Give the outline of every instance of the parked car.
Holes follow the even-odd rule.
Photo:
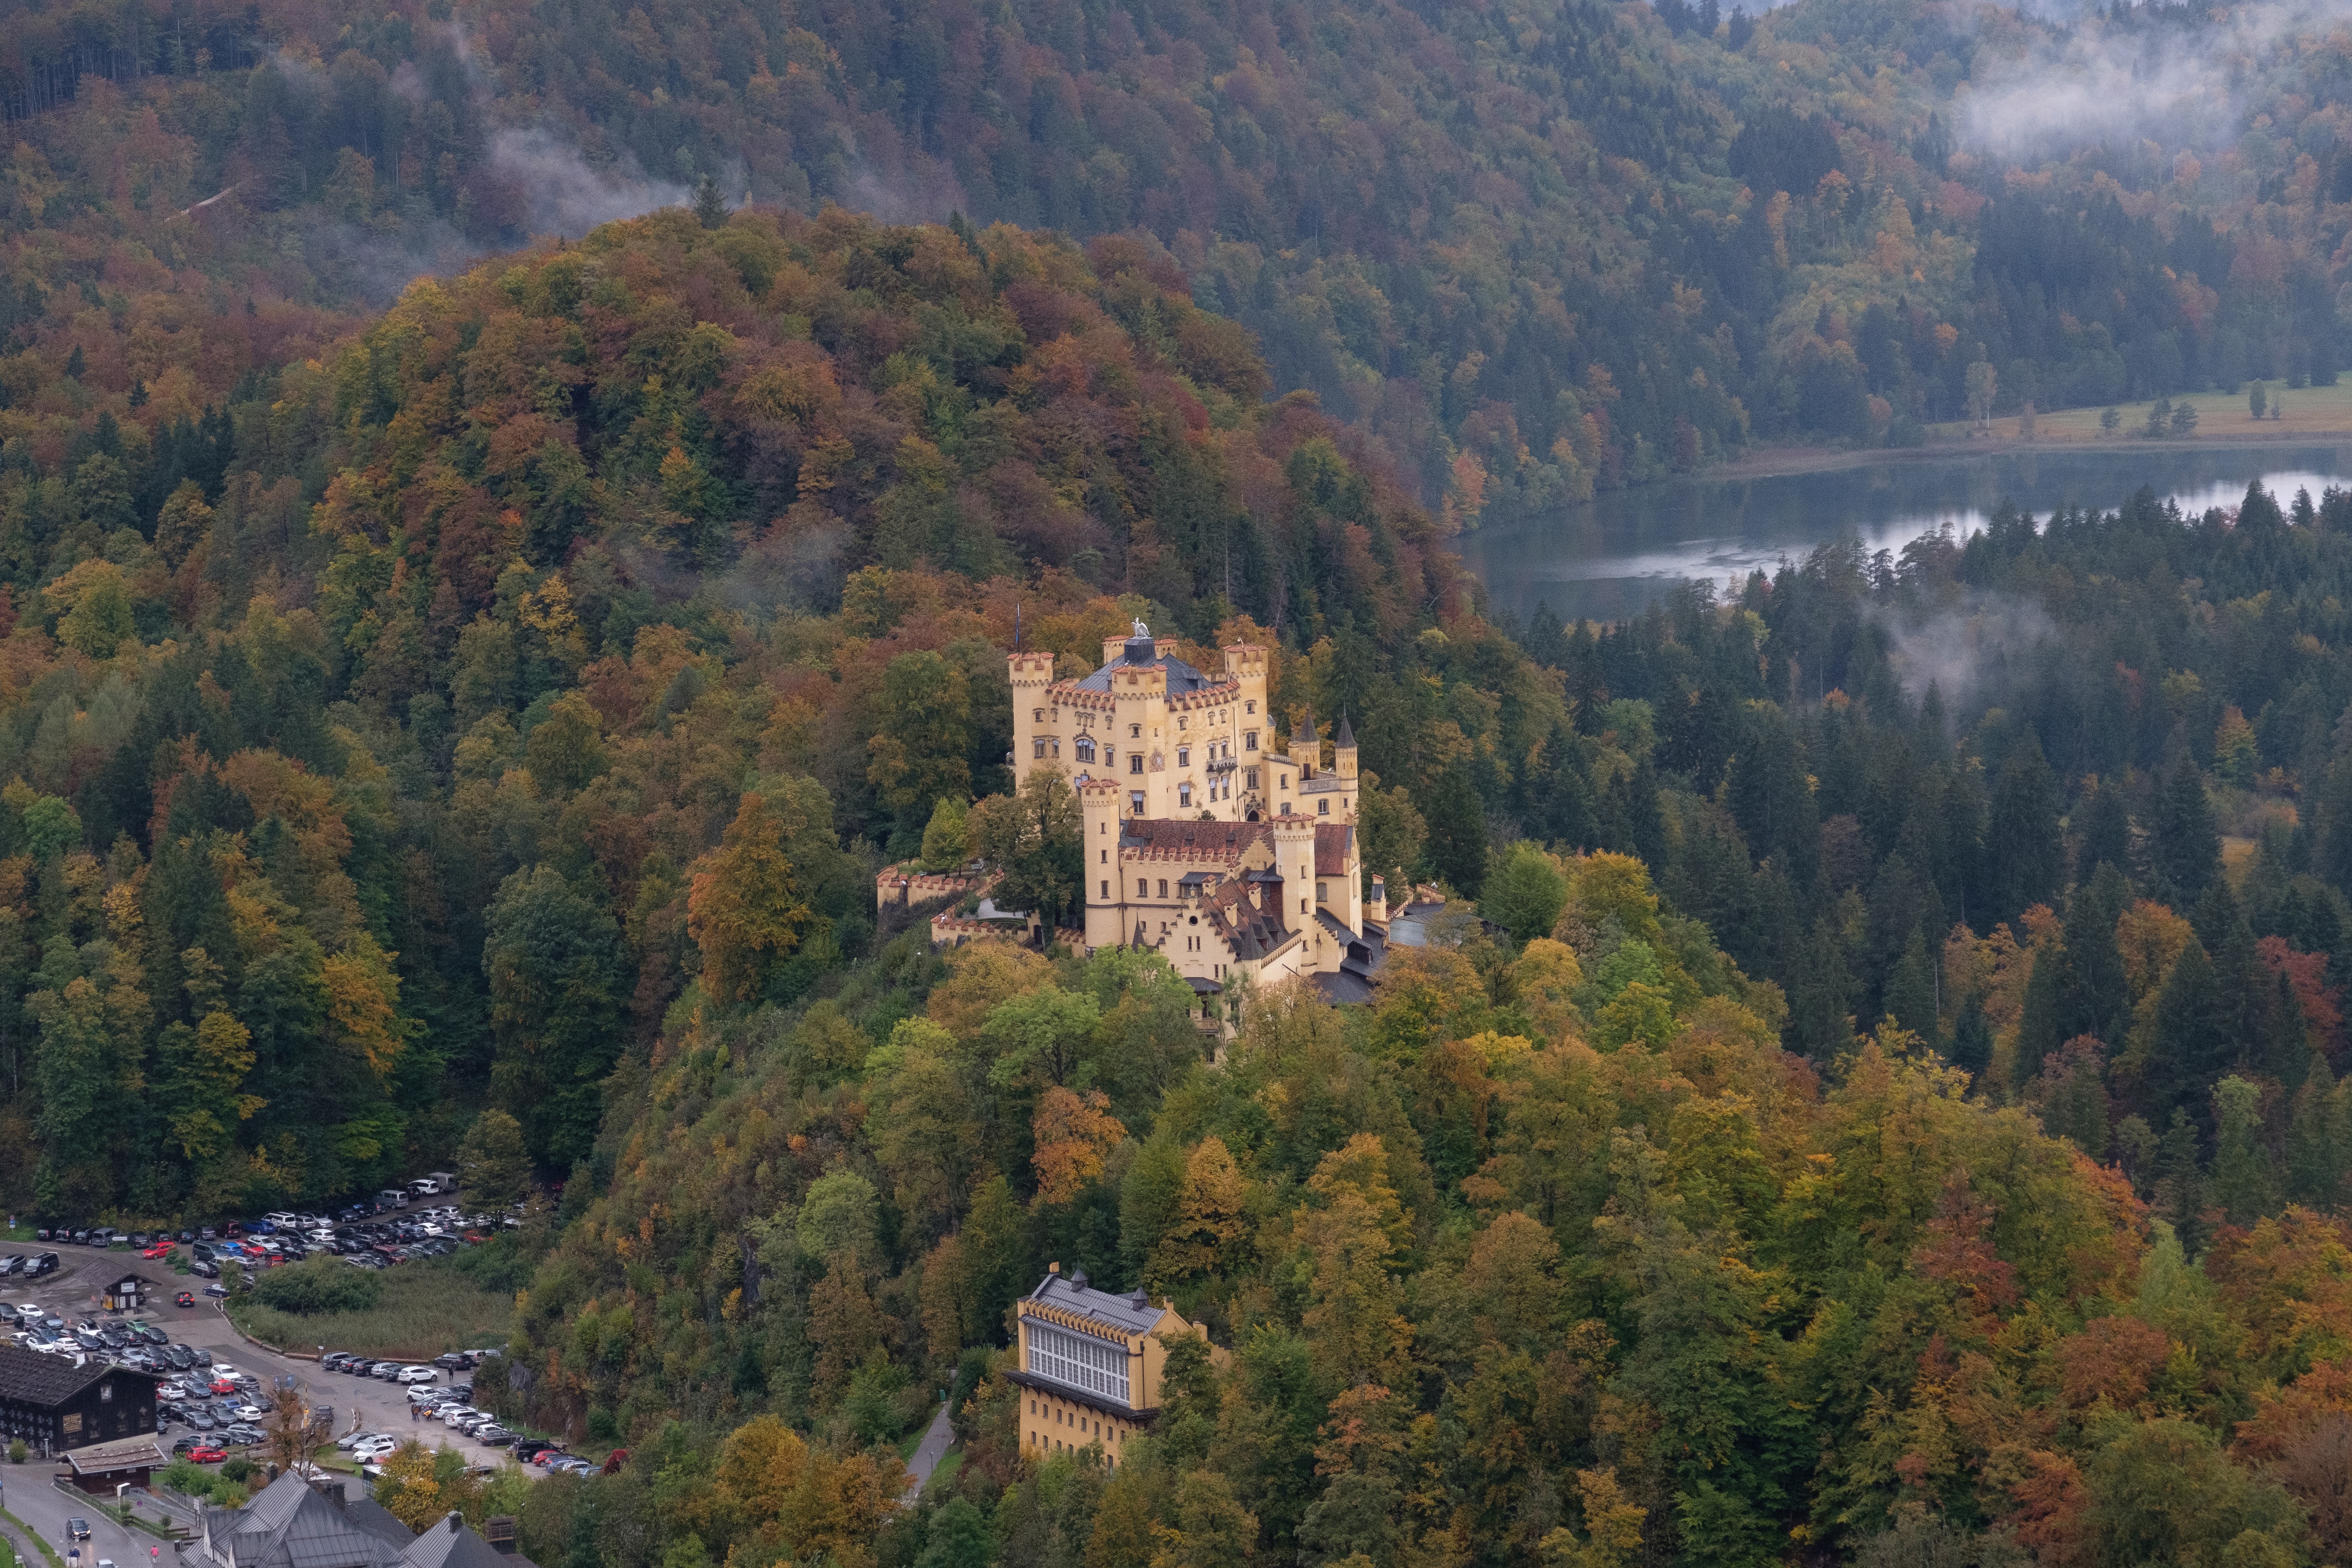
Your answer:
[[[398,1381],[410,1384],[436,1382],[440,1374],[436,1369],[425,1365],[408,1365],[401,1369],[397,1374]]]
[[[200,1464],[225,1462],[227,1454],[222,1447],[210,1444],[200,1443],[189,1450],[186,1457],[191,1462]]]
[[[372,1443],[382,1438],[383,1435],[371,1432],[356,1432],[339,1439],[334,1446],[340,1450],[347,1453],[352,1451],[362,1443]]]
[[[208,1298],[226,1298],[229,1293],[228,1288],[223,1284],[216,1282],[206,1285],[204,1293]]]
[[[140,1253],[142,1258],[151,1260],[162,1259],[167,1258],[174,1248],[174,1244],[168,1239],[147,1247]]]

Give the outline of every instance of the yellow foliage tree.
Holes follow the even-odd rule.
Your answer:
[[[1057,1084],[1045,1092],[1033,1117],[1034,1151],[1031,1162],[1039,1180],[1039,1198],[1049,1205],[1066,1203],[1076,1198],[1103,1170],[1108,1154],[1126,1135],[1126,1127],[1108,1112],[1108,1098],[1097,1089],[1080,1095]]]
[[[1157,1284],[1217,1271],[1229,1258],[1234,1243],[1246,1232],[1245,1184],[1227,1145],[1213,1134],[1197,1145],[1188,1157],[1174,1220],[1152,1251],[1147,1264],[1147,1276]]]
[[[715,995],[730,1001],[747,1001],[760,991],[771,965],[796,950],[811,911],[802,896],[777,824],[761,795],[746,794],[718,850],[699,858],[691,870],[688,930],[702,952],[704,985]]]

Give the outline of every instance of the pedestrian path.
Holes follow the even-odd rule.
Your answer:
[[[904,1500],[910,1503],[918,1497],[955,1440],[947,1404],[943,1402],[932,1420],[908,1467],[914,1482]]]

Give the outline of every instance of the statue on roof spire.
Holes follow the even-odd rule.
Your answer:
[[[1150,634],[1145,622],[1139,617],[1133,620],[1133,636],[1137,638],[1149,638]]]

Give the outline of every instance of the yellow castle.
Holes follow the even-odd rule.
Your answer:
[[[1389,915],[1381,878],[1365,889],[1357,824],[1360,792],[1358,750],[1347,718],[1339,720],[1328,770],[1311,711],[1284,738],[1267,710],[1267,651],[1248,643],[1225,647],[1218,677],[1192,667],[1138,621],[1128,637],[1106,639],[1102,667],[1078,679],[1055,680],[1051,652],[1012,653],[1015,778],[1049,767],[1070,778],[1081,803],[1085,840],[1085,944],[1088,950],[1127,943],[1161,952],[1203,997],[1219,994],[1232,979],[1312,976],[1333,1001],[1362,1000],[1384,950]]]

